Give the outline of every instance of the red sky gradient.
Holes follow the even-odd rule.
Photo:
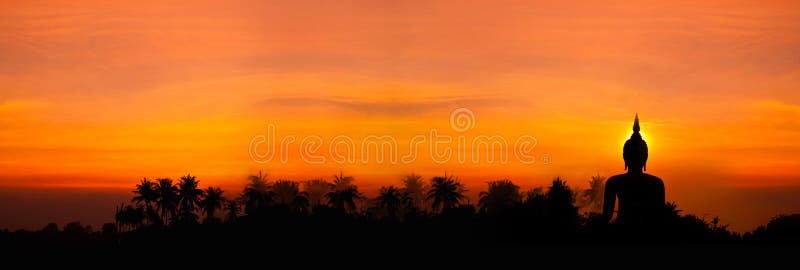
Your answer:
[[[482,190],[489,179],[508,178],[525,188],[543,185],[560,175],[572,185],[585,186],[591,176],[623,173],[621,150],[636,112],[641,116],[643,133],[650,146],[649,172],[665,179],[668,199],[687,212],[720,217],[735,230],[749,230],[778,213],[800,212],[800,82],[800,4],[796,1],[622,1],[493,1],[489,2],[439,1],[339,1],[326,3],[287,1],[141,1],[132,4],[107,1],[3,1],[0,5],[0,206],[0,227],[37,228],[52,220],[64,222],[70,212],[77,219],[99,221],[112,219],[115,194],[123,194],[142,177],[177,177],[188,172],[198,175],[202,185],[221,185],[232,195],[242,187],[246,175],[265,169],[273,180],[281,178],[300,180],[330,176],[340,171],[353,175],[368,194],[381,185],[398,184],[401,176],[413,172],[429,177],[446,172],[460,176],[472,194]],[[458,136],[449,126],[449,113],[460,106],[474,111],[477,125],[466,136],[499,134],[512,139],[525,134],[537,137],[536,156],[550,155],[550,164],[480,164],[436,163],[424,158],[410,164],[309,165],[294,157],[287,163],[256,164],[248,156],[249,141],[275,123],[278,137],[316,135],[326,139],[336,136],[392,135],[403,141],[434,128]],[[47,196],[56,210],[32,202]],[[108,210],[85,210],[88,204]]]

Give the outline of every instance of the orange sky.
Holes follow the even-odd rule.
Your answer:
[[[491,179],[509,178],[526,188],[544,184],[557,175],[565,177],[570,184],[585,186],[591,175],[622,173],[621,147],[629,133],[634,112],[639,112],[651,155],[647,171],[665,179],[668,197],[690,213],[719,215],[736,229],[748,230],[780,212],[800,211],[796,192],[741,202],[745,196],[723,196],[714,191],[731,190],[736,194],[800,187],[800,4],[796,1],[586,1],[581,3],[517,1],[470,2],[458,1],[340,1],[325,3],[286,1],[143,1],[127,4],[98,1],[2,1],[0,11],[0,190],[130,188],[142,177],[177,177],[188,172],[198,175],[202,185],[219,185],[239,189],[246,175],[264,169],[273,179],[327,177],[341,170],[356,177],[365,189],[398,182],[401,175],[413,172],[429,177],[446,171],[457,175],[476,193]],[[348,136],[391,135],[403,141],[434,128],[456,136],[449,126],[449,112],[459,107],[470,108],[476,115],[476,125],[466,136],[500,134],[511,139],[528,134],[539,140],[533,154],[552,157],[550,164],[480,164],[436,163],[424,158],[410,164],[309,165],[292,156],[288,163],[256,164],[249,159],[248,144],[272,122],[279,136]],[[5,220],[0,227],[23,225]]]

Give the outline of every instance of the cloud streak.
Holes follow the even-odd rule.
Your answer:
[[[476,108],[499,107],[512,108],[530,105],[526,102],[494,97],[449,97],[431,98],[424,100],[415,101],[389,100],[373,101],[353,98],[341,97],[295,97],[273,97],[257,102],[255,106],[260,107],[277,108],[281,110],[328,107],[369,115],[375,114],[394,117],[401,117],[405,115],[418,115],[435,111],[450,110],[461,107]]]

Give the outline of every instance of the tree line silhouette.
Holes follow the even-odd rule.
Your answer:
[[[657,242],[678,243],[767,243],[800,241],[800,214],[778,216],[765,226],[744,234],[731,232],[716,218],[706,220],[691,214],[682,214],[675,203],[665,203],[657,223],[640,226],[608,223],[601,215],[605,178],[599,175],[592,177],[587,189],[572,188],[562,178],[555,178],[548,187],[538,187],[525,191],[511,181],[504,179],[487,182],[486,190],[480,192],[476,204],[472,204],[465,194],[466,186],[450,173],[426,179],[416,174],[406,175],[398,185],[382,186],[375,198],[367,198],[354,183],[354,178],[341,173],[332,177],[332,181],[316,179],[299,182],[288,180],[271,181],[260,172],[248,177],[246,187],[237,195],[230,195],[218,187],[200,188],[198,179],[189,173],[175,181],[169,178],[143,179],[136,184],[130,204],[117,205],[113,223],[105,223],[98,232],[77,222],[69,223],[62,229],[52,222],[39,231],[0,231],[0,243],[22,246],[54,246],[129,247],[152,246],[154,242],[166,244],[238,244],[259,239],[290,247],[326,243],[384,245],[388,242],[398,245],[427,243],[452,245],[481,243],[488,244]]]

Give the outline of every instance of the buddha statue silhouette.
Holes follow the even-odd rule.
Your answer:
[[[645,173],[648,156],[648,148],[640,133],[639,119],[637,113],[633,127],[633,133],[623,146],[623,157],[627,173],[614,176],[609,178],[605,186],[603,209],[603,216],[606,221],[611,221],[614,212],[616,200],[619,198],[616,223],[638,225],[653,223],[660,214],[665,204],[665,193],[663,181],[659,178]]]

